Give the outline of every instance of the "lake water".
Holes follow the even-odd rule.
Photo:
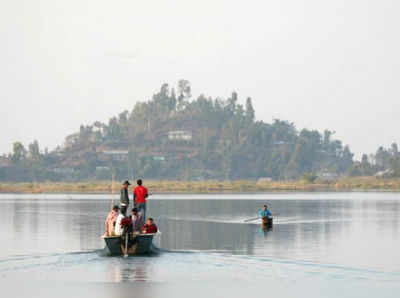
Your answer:
[[[143,297],[245,297],[258,295],[280,297],[400,297],[400,193],[282,193],[277,194],[209,195],[153,195],[149,201],[148,214],[154,217],[162,233],[156,241],[160,251],[149,256],[123,258],[105,256],[103,249],[104,220],[111,206],[112,198],[106,195],[0,195],[0,231],[1,235],[0,258],[0,297],[72,297],[111,297],[116,296]],[[277,214],[272,230],[264,231],[258,222],[244,223],[245,219],[254,217],[265,202]]]

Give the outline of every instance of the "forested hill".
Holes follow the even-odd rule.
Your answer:
[[[125,111],[112,118],[107,123],[95,122],[92,126],[80,126],[80,131],[67,137],[64,144],[52,152],[41,153],[37,142],[30,144],[28,151],[19,143],[14,143],[14,153],[9,158],[14,167],[10,165],[8,175],[11,180],[23,176],[25,180],[54,179],[58,180],[109,179],[113,173],[116,179],[139,177],[158,179],[184,179],[188,180],[213,179],[257,179],[261,177],[268,177],[274,179],[290,179],[302,176],[306,173],[317,173],[326,172],[339,174],[344,173],[353,165],[353,155],[347,146],[343,146],[341,141],[333,139],[331,131],[320,132],[306,129],[297,130],[293,123],[275,119],[271,124],[256,120],[251,98],[247,98],[244,105],[239,103],[238,96],[235,92],[225,100],[219,98],[215,99],[201,95],[196,99],[192,99],[189,81],[180,80],[176,89],[163,84],[160,89],[149,101],[137,103],[131,112]]]

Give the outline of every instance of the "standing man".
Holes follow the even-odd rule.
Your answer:
[[[138,180],[137,181],[137,185],[134,190],[133,194],[134,200],[134,204],[138,211],[138,212],[142,212],[140,211],[143,210],[143,220],[147,219],[146,218],[146,199],[148,196],[148,191],[146,187],[142,186],[142,180],[140,179]]]
[[[126,180],[122,185],[121,191],[120,194],[120,202],[121,208],[124,207],[127,209],[129,205],[129,198],[128,187],[130,184],[128,180]]]

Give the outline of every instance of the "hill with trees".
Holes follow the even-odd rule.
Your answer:
[[[89,179],[109,179],[113,176],[117,179],[140,177],[155,179],[196,180],[220,179],[226,180],[270,178],[274,180],[285,179],[294,179],[308,174],[327,173],[338,175],[349,173],[354,175],[363,174],[367,166],[364,160],[355,164],[351,150],[340,141],[333,138],[333,132],[328,130],[322,132],[306,129],[298,130],[293,123],[276,119],[271,124],[256,120],[251,98],[247,98],[244,105],[239,103],[238,94],[234,92],[226,99],[208,97],[201,95],[196,99],[192,99],[190,82],[181,79],[176,88],[170,88],[168,84],[163,84],[158,92],[147,102],[138,102],[131,111],[124,111],[106,123],[96,122],[91,125],[81,126],[78,132],[66,137],[64,144],[52,151],[41,151],[37,140],[26,148],[20,142],[14,143],[13,153],[0,158],[0,180],[15,181],[75,181]],[[382,148],[376,158],[378,166],[368,163],[371,169],[368,174],[388,166],[387,152]]]

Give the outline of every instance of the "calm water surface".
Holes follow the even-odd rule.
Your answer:
[[[103,249],[104,220],[113,200],[107,195],[0,195],[0,231],[1,235],[0,258],[0,292],[7,297],[46,297],[78,295],[84,297],[128,296],[133,297],[238,297],[264,294],[282,297],[400,297],[400,240],[399,235],[400,193],[316,193],[304,194],[289,193],[285,194],[239,195],[154,195],[149,202],[149,215],[155,218],[162,233],[156,241],[159,251],[151,256],[123,258],[105,256]],[[245,219],[253,217],[266,201],[277,214],[272,231],[263,231],[258,222],[244,223]]]

